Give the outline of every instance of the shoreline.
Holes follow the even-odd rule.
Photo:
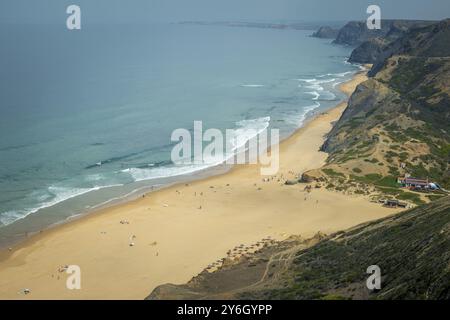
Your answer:
[[[181,185],[192,183],[196,181],[203,180],[213,177],[218,177],[229,173],[237,167],[237,165],[227,165],[222,163],[217,165],[206,168],[191,174],[181,175],[178,180],[155,186],[142,186],[124,195],[117,198],[113,198],[86,209],[79,213],[69,216],[64,219],[53,222],[45,226],[36,228],[32,230],[11,235],[5,240],[0,240],[0,262],[4,260],[6,255],[4,251],[21,245],[27,241],[41,234],[63,226],[68,223],[72,223],[85,218],[90,215],[94,215],[104,210],[117,206],[123,205],[129,202],[135,201],[141,197],[169,188]],[[351,90],[345,90],[345,85],[352,82],[357,75],[368,72],[368,65],[362,65],[359,71],[356,71],[353,77],[343,82],[338,85],[338,90],[345,94],[346,98],[336,105],[328,109],[320,110],[320,106],[305,114],[305,117],[301,125],[289,134],[280,138],[280,146],[286,141],[295,135],[317,117],[324,113],[329,112],[344,103],[345,104],[353,91]],[[271,150],[269,145],[268,150]]]
[[[135,201],[141,197],[156,192],[179,185],[188,184],[197,181],[228,174],[239,165],[229,165],[222,163],[192,173],[179,176],[178,180],[156,185],[157,186],[144,185],[122,196],[110,199],[90,207],[85,208],[83,211],[67,217],[62,220],[55,221],[43,226],[38,227],[28,231],[22,231],[15,234],[10,234],[4,239],[0,239],[0,263],[5,257],[4,251],[19,245],[43,233],[84,218],[90,215],[94,215],[106,209],[117,206],[123,205],[129,202]],[[317,117],[336,108],[347,101],[352,92],[347,92],[340,87],[347,83],[353,81],[354,77],[362,73],[366,73],[368,66],[362,65],[359,71],[356,71],[353,77],[343,82],[338,85],[338,90],[345,94],[346,98],[338,104],[326,109],[321,110],[320,106],[306,113],[301,125],[290,133],[284,136],[280,136],[279,146],[293,136],[297,134],[299,130],[306,126]],[[26,215],[23,219],[27,219]],[[267,148],[270,150],[271,146]]]
[[[340,230],[397,212],[368,202],[364,197],[344,195],[321,189],[313,191],[311,196],[305,196],[302,185],[294,186],[281,186],[279,181],[261,182],[258,165],[234,166],[226,172],[189,182],[177,183],[126,202],[102,208],[42,231],[21,241],[11,252],[0,250],[0,298],[13,299],[142,299],[151,292],[153,288],[166,282],[183,283],[200,272],[209,263],[223,257],[226,251],[239,243],[252,243],[268,236],[281,241],[292,234],[300,234],[305,237],[311,236],[319,231],[327,233]],[[304,125],[280,143],[280,173],[288,177],[294,169],[297,174],[322,166],[327,154],[317,151],[332,123],[338,119],[346,107],[348,99],[333,108],[305,120]],[[57,272],[58,267],[70,264],[79,265],[82,271],[82,290],[66,290],[65,285],[66,274]],[[348,96],[354,91],[354,87],[366,78],[365,72],[358,72],[353,78],[338,87]],[[24,288],[30,288],[31,294],[25,295],[17,293]]]
[[[129,202],[135,201],[144,196],[175,186],[193,182],[199,180],[203,180],[208,178],[222,175],[228,173],[232,168],[221,169],[226,171],[219,173],[207,173],[207,171],[219,171],[218,167],[222,165],[218,165],[218,166],[205,169],[192,175],[183,176],[184,180],[182,178],[180,181],[172,182],[155,186],[144,186],[136,189],[122,197],[117,198],[113,198],[90,208],[86,208],[83,212],[70,216],[62,220],[54,222],[40,229],[30,231],[25,234],[21,233],[11,237],[17,237],[12,240],[8,240],[0,241],[0,263],[4,258],[4,252],[11,248],[18,246],[30,239],[42,233],[47,232],[65,225],[85,218],[90,215],[94,215],[103,210],[113,207],[123,205]]]

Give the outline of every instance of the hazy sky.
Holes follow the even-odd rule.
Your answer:
[[[366,9],[369,4],[378,4],[382,10],[382,18],[396,18],[436,20],[450,17],[450,0],[301,0],[0,0],[0,22],[20,22],[65,23],[65,10],[68,5],[73,4],[79,5],[82,11],[83,23],[106,22],[137,22],[199,20],[245,20],[249,21],[268,20],[309,20],[313,21],[328,20],[362,20],[367,17]]]

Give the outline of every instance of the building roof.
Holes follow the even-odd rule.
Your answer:
[[[410,177],[399,177],[398,180],[400,182],[408,184],[421,184],[428,185],[430,181],[429,180],[428,178],[426,179]]]
[[[405,178],[405,183],[409,183],[422,184],[428,184],[429,182],[427,178],[426,180],[424,179],[414,178],[410,177],[411,178]]]

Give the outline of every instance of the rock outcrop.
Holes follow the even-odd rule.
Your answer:
[[[303,183],[311,183],[315,181],[321,181],[322,175],[321,171],[319,170],[309,170],[311,171],[304,172],[301,177],[300,182]]]
[[[312,34],[312,37],[327,39],[335,39],[339,32],[339,30],[326,26],[322,26],[324,27],[320,27],[317,31]]]
[[[391,41],[400,37],[409,30],[413,28],[419,28],[436,23],[429,21],[407,20],[381,20],[381,29],[373,29],[375,30],[368,29],[367,25],[365,21],[352,21],[348,23],[342,28],[340,30],[334,42],[334,43],[344,45],[357,46],[368,40],[376,38],[380,38]]]
[[[387,44],[386,41],[381,38],[374,38],[368,40],[364,42],[353,50],[348,61],[352,63],[373,64],[379,57],[381,55]]]
[[[389,44],[401,38],[410,31],[414,29],[421,28],[434,24],[435,22],[426,21],[404,20],[382,20],[380,30],[371,30],[367,28],[366,22],[356,21],[347,23],[339,32],[335,39],[334,43],[345,45],[356,46],[355,50],[353,51],[349,60],[350,62],[359,63],[369,63],[371,64],[377,61],[380,56],[382,56],[384,51]]]

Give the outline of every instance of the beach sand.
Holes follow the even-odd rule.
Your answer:
[[[254,243],[268,236],[281,240],[293,234],[309,237],[318,232],[329,233],[398,212],[370,202],[366,198],[359,196],[350,196],[322,189],[313,189],[310,195],[304,191],[305,184],[286,186],[274,179],[265,183],[257,165],[236,166],[228,173],[191,183],[173,186],[127,203],[104,209],[69,223],[47,230],[26,240],[13,248],[11,252],[5,251],[0,254],[0,299],[143,299],[158,285],[166,283],[185,283],[211,263],[226,256],[226,252],[237,245]],[[295,178],[291,171],[298,175],[307,170],[320,167],[326,159],[326,154],[318,151],[333,121],[337,120],[347,105],[343,103],[333,109],[316,117],[290,137],[280,144],[280,172],[286,179]],[[58,268],[65,265],[78,265],[81,269],[81,290],[67,290],[66,285],[67,274]],[[349,82],[341,85],[341,89],[348,94],[354,91],[355,86],[366,79],[365,74],[360,73]],[[27,295],[22,292],[26,288],[31,291]]]

